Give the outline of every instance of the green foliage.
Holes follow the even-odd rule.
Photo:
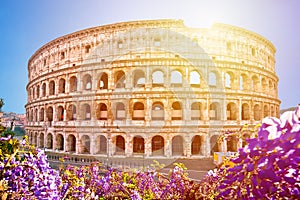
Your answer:
[[[2,110],[2,108],[5,104],[3,98],[0,98],[0,113]]]

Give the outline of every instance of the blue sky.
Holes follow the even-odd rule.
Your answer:
[[[273,43],[277,49],[276,56],[276,71],[279,78],[279,98],[282,102],[281,108],[296,106],[300,103],[300,94],[297,84],[300,77],[300,1],[296,0],[222,0],[216,1],[210,0],[129,0],[27,0],[0,0],[0,98],[4,98],[5,104],[2,110],[20,113],[25,113],[25,106],[27,99],[26,89],[27,81],[27,62],[31,55],[44,44],[60,36],[86,28],[123,21],[147,19],[160,19],[164,18],[183,19],[186,25],[192,27],[210,27],[213,22],[219,22],[239,26],[257,33],[265,37]]]

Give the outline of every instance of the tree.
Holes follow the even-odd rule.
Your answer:
[[[1,108],[2,110],[2,108],[5,104],[3,99],[1,97],[0,100],[0,112],[2,112]]]

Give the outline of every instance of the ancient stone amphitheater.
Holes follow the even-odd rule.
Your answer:
[[[116,158],[152,157],[177,158],[209,157],[214,151],[235,151],[245,144],[245,138],[252,136],[251,130],[240,137],[233,136],[225,140],[224,133],[238,131],[247,124],[251,127],[258,123],[266,116],[279,116],[278,78],[275,72],[275,48],[271,42],[256,33],[234,26],[222,24],[215,24],[210,28],[192,28],[185,26],[182,20],[146,20],[117,23],[85,29],[60,37],[44,45],[33,54],[28,63],[28,101],[26,108],[28,122],[26,132],[31,143],[50,152],[61,154]]]

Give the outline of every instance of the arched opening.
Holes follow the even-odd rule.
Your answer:
[[[85,76],[84,74],[83,81],[83,89],[86,90],[91,90],[92,88],[92,80],[91,75],[87,74]]]
[[[63,151],[64,149],[64,138],[62,134],[58,134],[56,137],[56,149],[59,150]]]
[[[216,74],[214,72],[210,72],[209,75],[209,81],[208,82],[210,87],[216,87],[217,85],[217,81]]]
[[[119,102],[118,104],[117,102],[116,109],[116,119],[118,120],[122,120],[126,118],[125,107],[125,105],[124,104]]]
[[[258,104],[257,103],[254,107],[254,120],[258,121],[262,119],[261,118],[260,108]]]
[[[238,141],[236,137],[234,136],[230,136],[226,139],[227,145],[227,151],[230,152],[237,152],[237,145]]]
[[[61,78],[59,81],[59,88],[58,92],[61,93],[65,93],[65,79]]]
[[[101,89],[108,89],[108,77],[107,73],[101,73],[99,80],[98,88]]]
[[[72,104],[68,106],[67,115],[67,120],[73,121],[71,120],[76,120],[76,106]]]
[[[154,73],[153,71],[152,78],[152,87],[160,87],[164,86],[164,75],[162,71],[155,71]]]
[[[63,121],[64,119],[64,108],[62,106],[58,106],[57,111],[57,117],[58,121]]]
[[[194,120],[200,120],[202,119],[201,114],[201,110],[202,106],[200,102],[194,102],[193,104],[192,102],[191,109],[191,119]]]
[[[164,155],[164,140],[162,136],[154,136],[152,139],[152,155]]]
[[[34,119],[35,117],[34,121],[37,122],[38,120],[38,109],[36,107],[34,114]]]
[[[210,120],[220,120],[221,118],[220,108],[220,104],[216,102],[215,102],[211,104],[210,103],[210,107],[209,114]]]
[[[126,85],[125,80],[125,73],[122,71],[118,71],[117,73],[116,71],[115,78],[115,87],[118,88],[125,88],[125,83]]]
[[[42,96],[45,97],[46,95],[46,83],[43,83],[42,86]]]
[[[225,75],[225,87],[228,88],[233,88],[234,82],[234,77],[233,73],[229,72],[228,71]]]
[[[67,141],[67,151],[70,152],[76,152],[76,137],[74,135],[70,134],[69,136],[68,134]]]
[[[84,135],[83,137],[82,135],[81,142],[81,153],[90,153],[90,137],[86,135]]]
[[[40,133],[39,140],[39,148],[44,148],[44,133]]]
[[[264,118],[269,116],[270,114],[269,113],[269,109],[268,105],[264,105]]]
[[[182,111],[180,102],[176,101],[178,102],[173,102],[172,107],[172,120],[182,120]]]
[[[174,71],[172,71],[171,74],[171,81],[170,81],[172,86],[175,87],[181,87],[182,85],[182,73],[180,71],[176,70]]]
[[[237,120],[237,113],[238,115],[237,107],[235,103],[230,103],[228,104],[227,105],[227,113],[226,111],[227,116],[227,120]]]
[[[191,154],[194,155],[202,155],[201,151],[202,141],[201,136],[197,135],[193,137],[191,147]]]
[[[55,93],[55,83],[53,80],[49,82],[49,95],[54,95]]]
[[[175,156],[179,156],[183,155],[183,140],[182,136],[176,136],[172,138],[172,155]]]
[[[249,79],[247,75],[243,74],[240,76],[240,90],[248,90],[249,88]]]
[[[132,119],[135,120],[144,120],[145,118],[144,104],[140,102],[135,102],[137,103],[134,103],[133,111],[133,115]]]
[[[267,82],[265,78],[262,78],[262,86],[263,92],[264,92],[268,93],[268,87]]]
[[[51,106],[47,108],[47,114],[46,112],[47,116],[48,121],[51,121],[49,122],[53,121],[53,109]]]
[[[164,114],[165,116],[164,109],[164,105],[160,102],[155,102],[154,104],[153,102],[152,108],[152,112],[151,114],[152,120],[164,120]]]
[[[214,153],[215,152],[219,152],[220,150],[219,149],[218,140],[218,136],[217,135],[213,135],[210,139],[211,154],[212,156]]]
[[[99,136],[98,136],[96,140],[96,144],[98,148],[98,152],[96,153],[103,154],[107,154],[107,149],[108,143],[106,142],[108,142],[106,137],[102,135],[101,135]]]
[[[47,149],[53,149],[53,137],[51,133],[48,133],[47,138]]]
[[[108,112],[107,113],[107,108],[106,104],[102,103],[100,103],[99,105],[98,103],[97,109],[96,116],[97,114],[97,119],[100,120],[107,120]]]
[[[193,87],[200,87],[200,74],[196,71],[192,71],[190,74],[190,85]]]
[[[41,97],[40,96],[40,86],[38,84],[37,89],[37,98]]]
[[[39,121],[42,121],[40,122],[44,121],[44,112],[45,114],[44,108],[41,108],[39,115]]]
[[[74,92],[77,91],[77,80],[76,76],[72,76],[70,79],[69,83],[70,85],[69,84],[70,88],[70,92]]]
[[[133,139],[133,153],[144,153],[144,138],[140,136],[135,136]]]
[[[258,77],[254,75],[251,80],[251,86],[253,91],[258,92],[259,88],[259,81]]]
[[[247,103],[243,103],[242,106],[242,111],[241,116],[242,114],[242,120],[249,120],[250,118],[250,109],[248,104]]]
[[[116,154],[124,154],[125,152],[125,140],[123,136],[118,135],[116,138]]]
[[[141,70],[137,70],[134,72],[133,79],[133,86],[136,87],[144,87],[145,85],[145,75],[143,71]]]
[[[82,115],[82,119],[85,120],[90,120],[91,118],[91,112],[90,105],[88,104],[83,104],[82,107],[81,111]]]

